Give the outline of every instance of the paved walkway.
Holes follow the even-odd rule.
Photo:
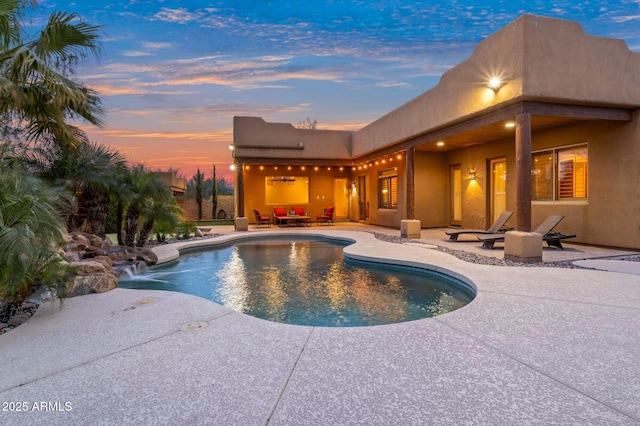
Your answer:
[[[352,239],[357,242],[345,248],[346,256],[439,269],[474,283],[478,291],[477,299],[462,309],[430,319],[385,326],[350,328],[327,328],[284,325],[249,317],[203,299],[178,293],[117,289],[111,292],[68,299],[62,304],[48,302],[24,325],[0,337],[0,402],[0,424],[24,425],[117,424],[331,425],[336,424],[388,425],[393,424],[487,424],[640,425],[640,276],[634,273],[546,267],[506,267],[471,264],[425,246],[388,243],[341,226],[300,230]],[[573,253],[574,260],[598,258],[587,246],[569,246],[565,252],[545,250],[544,260]],[[443,244],[442,236],[423,230],[422,242]],[[457,243],[457,247],[466,247],[477,243]],[[18,406],[28,412],[14,412]],[[604,256],[619,254],[609,250]]]

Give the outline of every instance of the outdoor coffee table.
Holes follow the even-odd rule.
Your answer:
[[[311,226],[310,216],[302,216],[298,215],[294,216],[287,215],[289,216],[277,216],[276,218],[277,222],[283,225],[290,226]]]

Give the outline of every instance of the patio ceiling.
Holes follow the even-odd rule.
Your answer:
[[[416,151],[437,152],[453,150],[471,146],[515,137],[515,126],[508,127],[508,124],[514,124],[516,119],[506,119],[501,121],[476,128],[449,136],[445,136],[432,140],[434,136],[430,135],[428,142],[415,146]],[[577,121],[583,121],[587,119],[579,119],[563,117],[533,116],[531,119],[531,126],[532,132],[536,132],[562,126]],[[441,142],[444,144],[439,146],[437,142]]]

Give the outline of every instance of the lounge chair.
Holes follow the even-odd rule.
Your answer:
[[[459,236],[463,234],[492,234],[503,233],[510,229],[504,227],[506,223],[510,218],[514,212],[504,211],[492,225],[491,227],[486,230],[478,229],[464,229],[446,230],[445,233],[450,236],[450,241],[456,242]]]
[[[261,214],[257,209],[253,209],[254,214],[255,216],[256,224],[256,228],[260,226],[261,225],[268,225],[269,228],[271,225],[271,220],[270,216],[264,215]]]
[[[333,207],[325,208],[322,215],[317,215],[317,225],[321,224],[319,223],[324,223],[333,225],[333,221],[334,207],[332,206]]]
[[[546,241],[549,247],[557,247],[563,250],[561,240],[576,237],[576,235],[566,235],[552,230],[557,224],[565,218],[561,215],[550,215],[547,219],[536,228],[533,232],[541,234],[544,241]],[[476,238],[483,242],[483,247],[490,249],[493,249],[495,242],[504,241],[505,237],[505,233],[486,235],[481,235]]]

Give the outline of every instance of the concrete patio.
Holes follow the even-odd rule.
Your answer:
[[[640,423],[640,363],[640,278],[633,262],[602,259],[624,253],[613,250],[568,244],[566,250],[544,249],[544,262],[591,259],[579,264],[623,271],[619,272],[576,268],[490,266],[470,263],[429,247],[433,244],[498,257],[503,251],[481,249],[478,242],[448,243],[442,230],[423,230],[419,243],[397,244],[377,240],[369,231],[399,235],[398,230],[339,223],[334,226],[287,230],[250,230],[249,234],[295,233],[323,233],[357,241],[344,249],[347,256],[438,269],[472,282],[479,293],[474,301],[462,309],[433,318],[392,325],[356,328],[327,328],[284,325],[253,318],[200,298],[177,293],[118,289],[103,293],[44,304],[27,323],[0,337],[2,423],[15,425],[124,424],[326,425],[339,424],[387,425],[392,424],[545,424],[608,425]],[[27,412],[7,410],[23,401]],[[221,240],[246,235],[229,231]]]

